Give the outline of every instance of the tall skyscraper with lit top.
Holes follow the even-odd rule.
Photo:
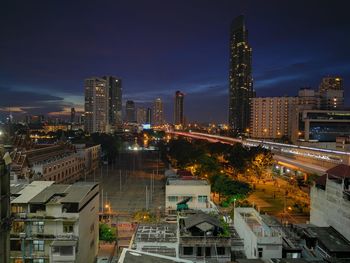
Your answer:
[[[162,99],[158,98],[154,101],[153,107],[153,111],[152,112],[153,116],[152,125],[157,126],[163,125],[164,123],[163,105]]]
[[[177,125],[184,125],[184,94],[180,91],[176,91],[175,95],[174,114],[174,124]]]
[[[248,31],[246,30],[244,16],[241,15],[234,19],[231,25],[230,38],[230,54],[229,87],[229,117],[228,119],[230,127],[236,132],[240,133],[245,132],[249,128],[250,122],[250,101],[254,96],[252,73],[252,50],[248,42]]]

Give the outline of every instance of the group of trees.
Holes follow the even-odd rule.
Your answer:
[[[226,203],[234,200],[243,199],[250,192],[251,188],[249,184],[234,179],[238,174],[247,175],[255,175],[258,179],[262,177],[267,167],[272,166],[272,153],[268,150],[261,147],[245,147],[239,143],[232,145],[217,143],[211,143],[200,140],[194,140],[190,141],[183,139],[171,140],[167,146],[167,153],[170,161],[174,167],[181,169],[190,169],[196,176],[208,178],[211,183],[213,192],[218,193],[220,197],[224,197]],[[229,177],[226,172],[229,170],[233,172]]]

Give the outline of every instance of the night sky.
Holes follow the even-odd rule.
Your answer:
[[[344,79],[347,105],[350,99],[350,1],[256,1],[185,0],[169,1],[165,0],[91,1],[37,1],[21,1],[9,0],[0,2],[0,109],[3,113],[10,106],[16,113],[62,115],[73,107],[83,111],[83,79],[91,76],[114,75],[123,79],[123,100],[132,99],[139,105],[148,105],[156,96],[164,99],[167,121],[172,121],[174,92],[179,89],[185,93],[185,115],[189,121],[227,122],[228,89],[229,33],[230,23],[235,16],[242,14],[246,16],[250,44],[253,49],[253,69],[254,85],[258,96],[296,95],[299,88],[305,86],[317,87],[323,75],[341,75]]]

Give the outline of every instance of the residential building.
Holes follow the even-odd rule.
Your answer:
[[[5,263],[9,263],[10,239],[11,216],[10,213],[10,179],[9,170],[4,161],[2,152],[0,150],[0,256],[1,262]]]
[[[292,124],[290,120],[292,115],[293,110],[296,106],[299,98],[293,97],[260,97],[258,98],[253,98],[251,101],[251,126],[249,132],[251,137],[255,138],[272,139],[289,138],[292,133]]]
[[[319,109],[320,105],[320,100],[319,93],[313,89],[308,87],[304,87],[304,88],[299,89],[298,94],[298,101],[297,105],[298,110],[311,109]]]
[[[177,125],[184,125],[184,94],[180,91],[176,91],[175,95],[174,112],[174,124]]]
[[[253,208],[249,207],[239,207],[234,209],[234,225],[239,235],[244,241],[244,249],[247,259],[254,259],[260,258],[265,259],[278,258],[282,258],[282,234],[279,230],[269,226],[264,220],[262,216]]]
[[[335,110],[342,109],[344,105],[344,91],[343,82],[342,78],[338,77],[324,77],[321,82],[319,86],[319,92],[321,100],[321,109],[328,110]]]
[[[189,209],[202,210],[209,210],[214,209],[215,206],[210,200],[211,187],[207,180],[188,179],[174,178],[169,178],[167,181],[165,191],[165,208],[167,214],[172,214],[176,213],[177,207],[177,203],[189,197],[191,198],[187,203]]]
[[[146,124],[152,124],[152,109],[151,108],[147,108],[146,119]]]
[[[229,65],[230,69],[229,74],[229,117],[228,119],[230,128],[239,133],[245,133],[250,124],[250,99],[254,97],[252,70],[252,50],[248,42],[248,30],[246,29],[244,17],[241,15],[234,19],[231,25],[230,38],[230,58]]]
[[[70,262],[83,263],[94,263],[98,249],[99,223],[98,219],[99,201],[99,185],[95,183],[76,183],[72,185],[57,185],[52,181],[36,181],[26,186],[21,186],[15,185],[11,190],[12,194],[11,203],[11,211],[14,217],[14,220],[11,231],[11,239],[10,243],[11,247],[10,255],[12,262],[26,262],[31,260],[31,262],[54,263]]]
[[[122,123],[122,80],[119,78],[112,76],[105,76],[102,78],[106,81],[107,89],[108,97],[107,95],[108,101],[108,114],[107,118],[108,120],[108,129],[111,133],[121,127]]]
[[[231,262],[231,240],[230,233],[225,231],[223,225],[219,219],[215,216],[201,212],[197,212],[193,214],[188,213],[180,216],[178,221],[179,227],[179,257],[185,259],[195,262]]]
[[[84,84],[85,88],[85,131],[90,133],[99,132],[107,132],[108,116],[108,92],[106,80],[102,78],[95,77],[86,79],[85,80]]]
[[[350,240],[350,228],[345,226],[350,226],[350,166],[341,164],[326,171],[326,174],[316,179],[315,185],[311,188],[310,197],[310,223],[322,227],[331,226],[343,235],[346,239]]]
[[[163,106],[163,102],[162,102],[161,98],[158,98],[154,101],[152,115],[153,116],[152,125],[155,126],[159,126],[163,125],[165,121],[164,120]]]
[[[74,106],[72,109],[71,107],[70,122],[72,124],[76,122],[76,112]]]
[[[136,119],[138,124],[146,124],[147,122],[147,110],[143,107],[138,107],[137,110]]]
[[[127,101],[126,102],[126,121],[130,123],[132,123],[136,122],[136,110],[134,101],[129,100]]]

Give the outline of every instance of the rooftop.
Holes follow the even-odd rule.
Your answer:
[[[54,181],[33,181],[32,183],[24,187],[23,189],[16,193],[16,194],[20,195],[10,202],[12,203],[14,203],[21,204],[19,203],[25,204],[27,203],[33,198],[41,192],[46,188],[54,184]]]
[[[327,170],[326,173],[329,175],[340,178],[350,178],[350,166],[343,164],[341,164]]]
[[[205,185],[209,185],[207,181],[205,180],[191,180],[175,179],[171,179],[169,178],[167,182],[167,185],[181,185],[192,186]]]
[[[129,249],[123,249],[123,250],[120,257],[118,261],[118,263],[174,263],[178,262],[183,263],[193,263],[193,261],[181,259],[178,258],[165,256],[156,254],[138,251],[133,250]]]
[[[169,243],[177,242],[177,235],[176,237],[177,229],[177,225],[175,224],[140,224],[137,229],[135,237],[135,242],[158,242],[156,243],[165,242],[171,242]]]

